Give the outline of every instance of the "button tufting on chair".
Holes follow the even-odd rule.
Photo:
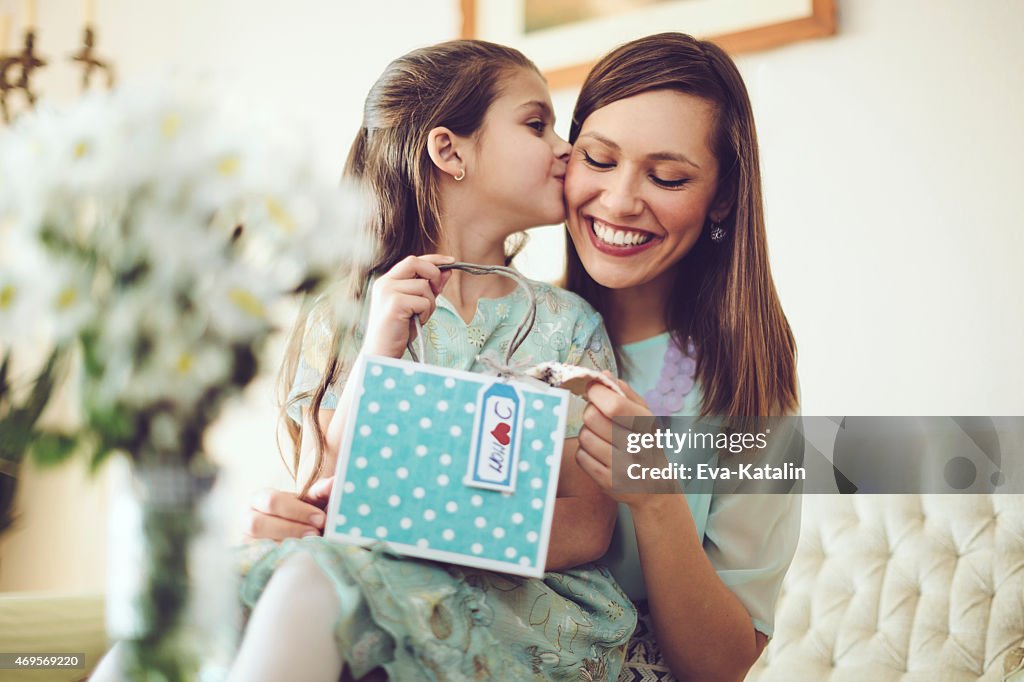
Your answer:
[[[1024,495],[912,495],[842,496],[806,495],[800,544],[778,603],[775,635],[747,678],[759,682],[791,680],[901,680],[966,680],[1001,681],[1005,673],[1024,664],[1013,656],[1024,658]]]

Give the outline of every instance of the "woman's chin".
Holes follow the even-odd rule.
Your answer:
[[[599,253],[596,258],[587,258],[582,260],[585,270],[596,283],[608,289],[626,289],[641,284],[642,278],[635,268],[631,267],[626,263],[612,263],[602,262],[604,259]]]

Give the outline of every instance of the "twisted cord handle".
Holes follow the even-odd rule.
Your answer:
[[[443,264],[438,266],[440,270],[461,270],[469,274],[478,275],[498,274],[514,280],[525,291],[529,301],[526,315],[517,328],[510,343],[504,364],[509,365],[513,355],[523,343],[533,327],[536,317],[536,298],[526,278],[514,269],[505,266],[481,265],[459,262],[449,264]],[[417,315],[413,316],[412,321],[415,331],[415,349],[411,339],[407,346],[411,357],[414,362],[423,362],[426,357],[422,326]]]

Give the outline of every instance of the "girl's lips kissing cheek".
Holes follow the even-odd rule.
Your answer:
[[[589,232],[592,243],[601,252],[619,256],[631,255],[648,248],[660,239],[650,233],[620,226],[609,224],[589,216],[586,221],[589,225]]]

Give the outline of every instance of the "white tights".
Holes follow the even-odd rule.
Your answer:
[[[340,616],[341,606],[333,584],[318,566],[310,553],[299,551],[289,556],[273,574],[250,617],[240,649],[229,678],[229,682],[276,682],[280,680],[307,680],[311,682],[338,682],[343,663],[339,655],[334,637],[334,627]],[[359,599],[358,592],[353,588],[354,593],[345,605],[348,610],[354,609]]]

